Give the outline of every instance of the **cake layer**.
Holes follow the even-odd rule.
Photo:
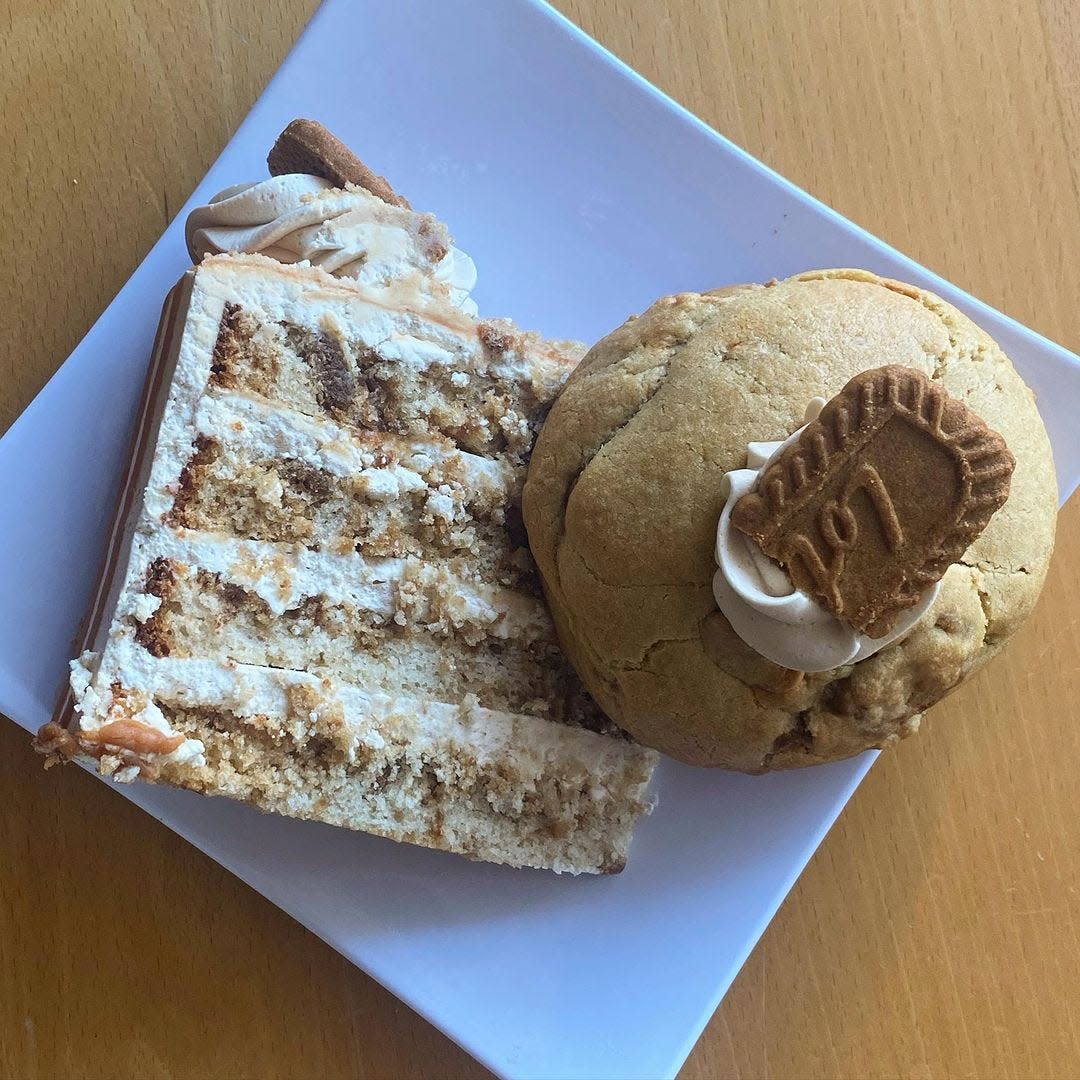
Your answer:
[[[645,790],[656,757],[652,752],[622,740],[520,714],[486,709],[467,699],[457,704],[376,693],[306,673],[202,659],[153,658],[126,636],[111,643],[112,685],[94,690],[96,672],[86,666],[77,671],[85,702],[94,707],[75,736],[82,752],[98,758],[101,770],[127,780],[138,774],[202,791],[242,798],[269,809],[517,865],[548,866],[556,870],[614,872],[624,864],[634,819],[649,806]]]
[[[194,418],[195,434],[246,447],[256,456],[294,459],[338,477],[369,476],[371,489],[389,499],[398,493],[399,485],[407,489],[422,483],[453,483],[473,489],[475,499],[482,499],[494,509],[520,489],[520,466],[504,457],[486,457],[462,451],[442,436],[404,437],[381,431],[356,431],[325,418],[308,416],[282,403],[271,404],[259,397],[210,390],[199,399]]]
[[[462,468],[432,466],[421,473],[395,462],[350,476],[339,476],[299,459],[260,455],[244,444],[200,435],[181,473],[180,488],[167,519],[168,525],[265,541],[302,543],[317,550],[340,552],[360,549],[373,558],[423,554],[433,557],[472,554],[493,570],[513,554],[503,523],[508,497],[492,498],[489,492],[470,483]],[[511,505],[519,506],[519,494]]]
[[[492,459],[461,451],[443,437],[409,438],[379,433],[357,434],[331,421],[311,417],[243,395],[210,393],[203,395],[195,412],[196,439],[180,473],[180,484],[166,518],[170,525],[274,542],[289,541],[335,551],[363,550],[372,557],[426,554],[436,557],[472,553],[491,574],[507,575],[513,571],[514,552],[523,537],[504,528],[508,512],[513,520],[518,516],[524,469],[503,457]]]
[[[472,730],[451,720],[446,731],[434,734],[429,751],[404,740],[388,744],[353,764],[317,738],[271,735],[232,714],[218,710],[168,710],[169,720],[180,730],[197,732],[205,748],[205,765],[195,768],[163,767],[159,778],[198,791],[241,799],[268,810],[519,867],[541,867],[561,872],[618,872],[625,866],[635,821],[649,806],[646,789],[654,760],[642,755],[616,758],[617,771],[605,775],[598,767],[591,747],[578,759],[555,758],[544,771],[532,761],[515,768],[494,762],[511,747],[508,740],[485,762],[475,758]],[[433,717],[423,716],[410,727],[430,732]]]
[[[296,320],[271,318],[258,302],[242,303],[227,301],[214,347],[211,386],[259,395],[312,416],[327,416],[358,431],[378,431],[401,435],[443,435],[467,451],[483,454],[506,452],[522,457],[528,452],[553,393],[566,374],[566,363],[537,350],[528,338],[492,321],[458,329],[374,304],[346,328],[333,318]]]
[[[321,591],[294,599],[288,606],[272,605],[254,588],[236,583],[234,574],[208,570],[192,562],[158,558],[149,563],[145,595],[131,618],[135,641],[155,657],[197,657],[212,639],[216,655],[231,661],[332,676],[373,690],[459,702],[471,697],[485,708],[527,712],[548,720],[599,728],[606,725],[601,713],[568,675],[544,611],[519,611],[519,618],[508,620],[490,601],[498,599],[448,575],[440,582],[433,581],[432,567],[405,563],[400,579],[369,589],[370,597],[330,597]]]
[[[485,636],[522,642],[554,640],[554,632],[546,606],[536,594],[479,580],[462,559],[431,563],[416,558],[376,559],[353,553],[314,552],[299,545],[263,543],[182,529],[135,536],[132,547],[129,577],[143,576],[138,590],[129,590],[116,610],[119,617],[135,613],[142,620],[155,609],[152,564],[165,561],[192,571],[204,570],[258,596],[275,616],[317,597],[331,604],[345,604],[377,613],[387,619],[405,618],[441,635],[458,634],[470,642]]]

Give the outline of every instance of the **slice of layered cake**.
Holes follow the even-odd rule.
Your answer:
[[[96,759],[99,770],[121,781],[140,778],[249,801],[265,809],[510,864],[576,872],[612,872],[624,866],[634,821],[650,805],[646,789],[656,757],[615,730],[584,692],[558,647],[520,522],[520,492],[534,435],[577,354],[500,322],[475,321],[431,273],[367,286],[308,265],[289,265],[258,255],[223,254],[208,257],[181,280],[166,302],[114,535],[67,700],[38,740],[48,754]]]

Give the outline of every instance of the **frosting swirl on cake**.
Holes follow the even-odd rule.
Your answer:
[[[863,660],[905,635],[934,603],[939,591],[939,583],[929,590],[919,603],[899,617],[891,633],[876,639],[862,634],[830,613],[807,594],[795,588],[785,570],[765,554],[752,538],[730,526],[731,511],[742,496],[751,490],[770,462],[801,435],[802,427],[784,441],[748,443],[746,468],[727,472],[721,484],[725,502],[718,525],[715,554],[718,567],[712,583],[716,603],[740,638],[760,655],[785,668],[807,672],[825,671]],[[816,418],[826,401],[822,398],[813,398],[806,409],[804,425]]]
[[[363,189],[352,185],[340,190],[319,176],[290,173],[259,182],[232,186],[217,194],[209,203],[192,211],[186,222],[186,242],[193,261],[198,262],[207,254],[238,252],[262,254],[283,263],[307,262],[337,276],[353,278],[368,286],[384,287],[414,272],[421,271],[446,286],[450,300],[469,314],[476,314],[476,306],[469,295],[476,282],[476,268],[470,256],[452,246],[446,228],[433,217],[392,205]]]

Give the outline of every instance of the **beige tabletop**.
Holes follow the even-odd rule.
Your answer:
[[[741,973],[686,1065],[682,1077],[1063,1077],[1080,1075],[1080,508],[1076,500],[1061,515],[1058,550],[1039,610],[1005,656],[931,713],[920,735],[881,758],[823,845]],[[801,186],[957,284],[1074,350],[1080,344],[1080,7],[1072,0],[654,0],[564,0],[564,12],[698,115]],[[0,1077],[471,1077],[485,1074],[465,1053],[249,888],[78,768],[43,770],[21,729],[0,718]],[[253,102],[315,6],[311,0],[90,3],[0,2],[1,234],[7,256],[0,265],[0,431],[11,422],[76,343],[164,228]]]

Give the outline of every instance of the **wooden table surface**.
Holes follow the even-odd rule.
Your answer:
[[[1063,1077],[1080,1075],[1080,716],[1080,505],[1076,500],[1061,515],[1058,550],[1039,610],[1005,656],[931,713],[922,733],[877,763],[756,949],[685,1066],[682,1077]],[[803,187],[944,276],[1065,345],[1080,347],[1080,8],[1071,0],[680,0],[663,4],[608,0],[563,0],[564,12],[693,111]],[[461,1050],[245,885],[77,768],[43,771],[21,729],[0,720],[0,1077],[475,1077],[485,1073]],[[99,4],[0,0],[6,30],[0,43],[1,229],[7,256],[0,266],[0,431],[28,404],[147,251],[253,102],[315,6],[312,0]]]

